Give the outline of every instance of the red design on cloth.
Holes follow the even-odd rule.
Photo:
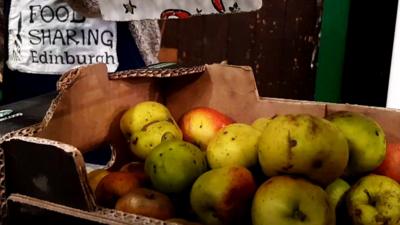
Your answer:
[[[224,13],[225,11],[225,7],[222,0],[211,0],[214,7],[219,13]]]
[[[181,9],[166,9],[168,10],[164,10],[161,14],[161,19],[175,18],[184,19],[188,18],[192,15],[189,12]]]

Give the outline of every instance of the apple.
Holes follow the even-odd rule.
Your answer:
[[[190,203],[195,213],[204,224],[211,225],[245,224],[244,219],[251,203],[252,198],[256,188],[252,174],[247,168],[238,166],[231,166],[211,170],[201,175],[195,182],[192,187],[190,195]]]
[[[259,187],[254,197],[251,210],[252,220],[253,225],[295,225],[299,224],[306,225],[335,225],[335,213],[330,204],[326,192],[320,187],[311,183],[305,179],[286,176],[276,176],[269,179]]]
[[[166,220],[166,222],[171,223],[178,225],[202,225],[196,222],[192,222],[182,218],[173,218],[171,219]]]
[[[346,197],[348,192],[351,187],[349,183],[343,179],[339,178],[340,179],[337,179],[326,187],[325,190],[328,196],[330,204],[335,211],[336,213],[336,224],[348,224],[351,219],[349,215],[348,215],[346,203]]]
[[[336,209],[337,207],[345,198],[347,192],[350,188],[351,186],[344,180],[340,178],[328,185],[325,189],[325,190],[328,195],[330,203],[333,209]]]
[[[357,183],[352,186],[347,196],[347,204],[348,212],[352,218],[353,224],[360,225],[400,225],[400,184],[388,177],[380,175],[371,174],[361,178]]]
[[[211,140],[208,145],[206,153],[208,162],[210,167],[214,169],[226,166],[243,166],[249,168],[255,166],[258,162],[257,146],[259,138],[261,134],[258,130],[247,124],[234,123],[226,126],[217,132],[215,136]]]
[[[131,162],[122,166],[119,171],[124,172],[128,172],[134,174],[135,174],[136,177],[141,185],[144,185],[150,182],[150,178],[149,177],[145,172],[144,167],[144,163],[142,162]]]
[[[267,125],[268,125],[271,120],[271,118],[266,117],[262,117],[257,119],[252,123],[252,127],[253,127],[261,132],[262,132]]]
[[[149,189],[143,188],[136,188],[120,198],[116,203],[115,209],[125,212],[154,218],[164,220],[174,217],[174,207],[169,197],[164,194]]]
[[[87,174],[87,175],[89,186],[93,192],[94,194],[98,185],[103,178],[110,173],[110,172],[104,169],[95,169]]]
[[[180,118],[179,125],[183,133],[183,139],[194,144],[198,146],[203,150],[206,150],[208,144],[211,139],[220,129],[229,124],[234,123],[234,120],[220,112],[214,109],[206,107],[199,107],[188,111]]]
[[[265,175],[270,177],[280,175],[289,174],[302,175],[313,181],[325,186],[329,184],[342,175],[347,165],[349,156],[347,140],[337,127],[325,119],[303,114],[304,115],[281,115],[273,118],[265,128],[261,135],[258,145],[258,156],[260,164]]]
[[[158,122],[150,123],[144,127],[140,130],[133,133],[130,139],[130,148],[133,153],[141,159],[145,160],[146,158],[157,145],[164,141],[175,139],[182,140],[182,133],[178,126],[174,123],[169,121],[160,121]]]
[[[139,103],[125,111],[123,115],[120,120],[120,128],[125,137],[128,139],[130,138],[132,134],[142,129],[147,125],[155,122],[164,121],[173,121],[173,118],[170,113],[167,107],[160,103],[153,101],[146,101]]]
[[[335,112],[326,118],[329,120],[340,129],[348,141],[349,149],[349,162],[345,172],[345,175],[349,177],[355,176],[355,177],[372,171],[378,167],[384,160],[386,152],[386,140],[384,131],[378,123],[373,119],[360,113],[352,112],[343,111],[339,112]]]
[[[147,158],[145,162],[145,171],[150,177],[151,182],[156,189],[164,193],[179,193],[189,189],[198,176],[199,176],[207,170],[207,163],[205,153],[193,144],[179,140],[164,141],[154,149]]]
[[[121,172],[111,172],[105,176],[100,182],[97,187],[95,193],[96,202],[100,205],[107,207],[113,208],[117,200],[124,195],[128,193],[134,189],[139,187],[140,184],[137,178],[134,174],[127,172]]]
[[[388,143],[387,148],[386,155],[384,160],[381,164],[374,172],[374,173],[382,175],[384,175],[393,179],[400,183],[400,143]]]

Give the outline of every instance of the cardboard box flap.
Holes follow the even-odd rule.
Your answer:
[[[251,123],[256,119],[263,116],[272,116],[277,114],[296,113],[307,113],[319,116],[324,116],[325,110],[325,104],[300,102],[294,103],[275,99],[265,98],[260,98],[253,73],[250,67],[214,64],[206,66],[206,71],[199,77],[187,77],[168,79],[166,82],[166,90],[167,106],[175,118],[180,118],[183,113],[195,107],[204,106],[212,107],[224,113],[239,122],[247,123]]]
[[[31,137],[14,137],[4,141],[0,146],[3,150],[4,154],[5,172],[5,187],[6,195],[17,193],[61,204],[75,208],[85,210],[95,210],[95,202],[87,183],[85,164],[81,154],[75,147],[49,140]]]

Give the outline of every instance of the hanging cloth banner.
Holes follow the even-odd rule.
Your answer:
[[[117,49],[116,43],[117,39],[116,23],[93,18],[86,18],[81,16],[70,8],[63,0],[12,0],[10,9],[9,20],[9,35],[8,48],[9,56],[7,64],[10,69],[28,73],[51,74],[60,74],[75,67],[90,64],[103,63],[107,64],[109,72],[115,72],[118,66]]]
[[[169,19],[173,18],[184,19],[194,15],[219,14],[245,12],[254,11],[260,9],[262,5],[262,0],[98,0],[103,19],[107,20],[118,21],[140,20],[147,19]]]

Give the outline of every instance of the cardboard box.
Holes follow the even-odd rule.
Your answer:
[[[103,208],[96,205],[87,181],[85,165],[82,155],[105,143],[111,144],[116,151],[112,160],[114,169],[131,160],[131,155],[119,129],[119,119],[125,110],[139,102],[147,100],[163,101],[177,120],[185,111],[197,106],[208,106],[225,113],[239,122],[250,123],[258,117],[292,113],[306,113],[321,117],[336,111],[354,111],[363,113],[377,120],[385,130],[388,142],[399,141],[400,111],[382,108],[342,104],[333,104],[259,97],[251,68],[245,67],[215,64],[186,68],[154,69],[144,69],[107,74],[105,65],[96,65],[75,69],[63,75],[58,82],[59,95],[55,98],[41,124],[7,134],[2,137],[0,148],[0,193],[4,222],[13,223],[29,223],[72,224],[167,224],[162,221]]]

